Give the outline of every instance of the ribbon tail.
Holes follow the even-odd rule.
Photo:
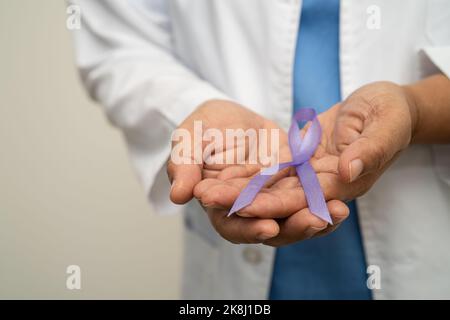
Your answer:
[[[259,174],[252,178],[248,184],[241,192],[238,197],[235,201],[227,216],[229,217],[234,213],[242,209],[252,203],[258,193],[263,187],[268,180],[273,176],[273,174],[294,164],[291,162],[287,162],[285,163],[277,164],[265,169]]]
[[[263,175],[259,174],[252,179],[247,186],[243,189],[234,203],[227,216],[231,216],[234,213],[251,204],[258,193],[267,181],[271,176],[269,175]]]
[[[311,212],[318,217],[332,225],[333,223],[325,201],[324,196],[315,172],[310,163],[308,161],[296,167],[297,174],[300,180],[303,187],[308,205]]]

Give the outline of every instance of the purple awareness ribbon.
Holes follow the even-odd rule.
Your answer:
[[[228,213],[229,216],[252,203],[258,193],[273,174],[270,174],[291,166],[295,167],[298,176],[302,185],[310,211],[315,215],[331,224],[332,222],[324,197],[323,193],[318,180],[316,174],[309,161],[320,142],[322,133],[320,124],[317,118],[315,110],[310,108],[304,108],[296,112],[294,116],[288,133],[289,145],[292,156],[292,161],[274,165],[261,171],[261,173],[252,178],[248,184],[241,192]],[[311,124],[302,140],[300,134],[300,129],[298,125],[298,121],[311,121]]]

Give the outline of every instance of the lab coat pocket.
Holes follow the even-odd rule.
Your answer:
[[[450,29],[449,25],[450,17],[450,4],[448,0],[428,0],[427,6],[426,25],[426,33],[427,37],[431,44],[437,46],[450,45]]]

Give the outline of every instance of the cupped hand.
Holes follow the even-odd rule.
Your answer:
[[[237,192],[227,192],[221,193],[219,189],[208,186],[208,183],[225,182],[228,174],[230,178],[243,176],[243,183],[263,168],[263,162],[250,163],[250,147],[248,143],[230,146],[225,144],[222,149],[207,150],[207,144],[203,142],[200,146],[202,153],[202,159],[195,158],[194,152],[180,155],[185,161],[173,161],[172,156],[167,165],[168,176],[172,184],[170,197],[173,202],[182,204],[192,199],[194,192],[204,206],[215,229],[227,240],[237,243],[260,243],[279,236],[281,223],[272,217],[262,218],[251,218],[238,216],[226,217],[229,208],[237,195]],[[277,150],[268,150],[269,154],[276,155],[280,161],[290,161],[290,156],[286,133],[274,123],[237,104],[226,101],[213,100],[208,102],[201,106],[182,123],[179,128],[188,131],[194,137],[195,121],[201,121],[203,130],[212,129],[218,130],[224,134],[227,129],[240,129],[244,131],[249,129],[258,130],[279,130]],[[323,221],[311,214],[304,204],[296,216],[287,222],[280,222],[285,226],[284,229],[295,229],[296,239],[300,236],[305,239],[323,230],[326,226]],[[332,216],[336,217],[348,214],[348,209],[342,202],[333,201],[328,204]],[[226,159],[230,152],[236,156],[239,148],[243,148],[245,156],[242,163],[237,165],[233,162],[217,163],[219,159]],[[282,170],[274,176],[268,184],[275,186],[279,180],[290,175],[290,170]],[[265,147],[270,149],[272,145],[269,134],[268,139],[261,144],[257,143],[257,148]],[[215,196],[222,205],[211,205],[207,199]],[[172,144],[175,150],[180,140]],[[198,146],[192,141],[191,150]],[[203,186],[207,187],[201,192],[204,196],[198,194]],[[245,185],[241,183],[240,189]],[[212,192],[207,192],[210,187]]]
[[[306,221],[305,211],[310,219],[315,220],[314,228],[319,230],[315,234],[325,234],[335,229],[348,215],[348,209],[335,199],[350,200],[367,192],[400,152],[408,146],[413,136],[417,120],[417,115],[408,93],[403,87],[387,82],[378,82],[360,88],[345,100],[318,116],[323,132],[321,143],[311,161],[316,172],[332,215],[334,226],[329,226],[309,212],[303,190],[293,170],[288,171],[262,190],[251,204],[236,214],[247,218],[278,219],[280,229],[278,235],[264,242],[271,245],[281,245],[304,239],[304,233],[299,225]],[[198,184],[195,190],[196,197],[205,205],[211,208],[229,208],[245,185],[256,172],[250,172],[241,166],[233,166],[224,169],[215,179],[207,179]]]
[[[199,124],[204,134],[210,129],[226,138],[226,131],[231,129],[245,131],[251,129],[256,131],[263,130],[279,130],[278,145],[288,144],[286,134],[273,122],[262,117],[244,107],[230,101],[216,100],[211,100],[198,107],[174,132],[172,144],[172,153],[167,165],[167,171],[171,186],[170,199],[177,204],[183,204],[193,199],[194,187],[204,179],[216,179],[223,170],[234,165],[239,161],[248,172],[258,171],[262,166],[262,162],[250,163],[250,147],[249,143],[229,145],[222,141],[222,145],[218,141],[210,140],[219,148],[208,149],[208,144],[202,136],[200,142],[194,139]],[[205,208],[213,225],[220,234],[229,241],[243,243],[255,243],[276,236],[279,231],[278,223],[273,219],[245,219],[238,217],[230,219],[223,219],[226,215],[225,210]],[[190,146],[190,150],[178,153],[176,149],[186,143]],[[269,134],[265,142],[260,144],[268,147],[273,145]],[[188,132],[189,142],[177,138],[184,133]],[[258,153],[259,141],[257,140],[257,149],[252,151]],[[238,159],[238,154],[244,155],[242,159]],[[193,150],[199,150],[200,155]]]
[[[240,105],[230,101],[218,100],[210,100],[198,107],[174,132],[172,136],[172,153],[167,164],[167,171],[171,186],[170,199],[177,204],[184,204],[192,199],[194,186],[204,178],[216,178],[222,170],[237,163],[244,163],[251,170],[257,170],[263,166],[258,162],[249,164],[250,146],[247,139],[242,145],[238,143],[230,144],[226,143],[227,130],[240,130],[244,133],[250,129],[256,132],[260,130],[279,130],[278,145],[287,144],[286,134],[273,122]],[[269,135],[264,144],[268,149],[272,144]],[[214,134],[220,134],[222,141],[216,141]],[[257,135],[256,148],[264,143],[259,144]],[[190,147],[179,151],[180,147],[186,146]],[[196,135],[200,135],[199,139],[195,139]],[[214,143],[214,148],[209,147]],[[254,152],[258,153],[257,148]]]

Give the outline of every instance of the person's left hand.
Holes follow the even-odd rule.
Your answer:
[[[377,82],[360,88],[345,100],[319,115],[323,133],[321,143],[311,161],[329,206],[333,204],[333,200],[351,200],[367,192],[400,152],[408,146],[413,136],[417,121],[417,113],[413,101],[404,87],[388,82]],[[264,243],[269,245],[280,246],[305,239],[305,225],[312,225],[307,220],[317,218],[309,212],[303,190],[293,169],[289,174],[261,191],[251,204],[237,213],[240,217],[257,218],[276,218],[281,229],[278,235]],[[194,190],[194,194],[202,203],[218,208],[229,209],[240,192],[252,177],[237,167],[227,167],[216,179],[207,179],[200,182]],[[313,236],[327,234],[336,228],[348,215],[348,208],[341,208],[341,203],[336,203],[340,208],[334,208],[335,214],[333,218],[334,225],[330,226],[324,221],[319,225],[315,222],[316,230],[311,230],[306,234]]]

